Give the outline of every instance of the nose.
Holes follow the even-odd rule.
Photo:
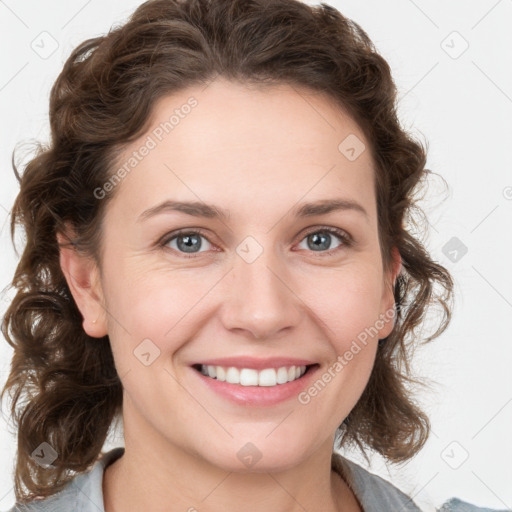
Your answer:
[[[221,319],[225,328],[232,331],[244,331],[254,338],[259,339],[267,339],[278,336],[283,331],[290,330],[298,325],[302,317],[303,303],[294,291],[294,286],[292,277],[283,264],[279,264],[269,251],[265,251],[254,261],[249,263],[240,258],[236,258],[235,264],[224,284],[226,292],[222,295],[225,297],[221,310]]]

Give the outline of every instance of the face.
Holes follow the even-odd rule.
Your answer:
[[[335,431],[359,399],[370,376],[379,340],[391,333],[392,285],[399,263],[389,275],[383,271],[379,242],[373,167],[368,143],[358,126],[327,99],[286,86],[257,90],[218,79],[206,88],[192,88],[156,102],[150,130],[127,148],[119,162],[121,166],[137,153],[137,164],[122,176],[106,208],[102,237],[101,269],[93,288],[108,314],[87,294],[74,293],[84,317],[84,327],[92,336],[109,335],[116,366],[124,388],[124,427],[163,447],[170,447],[230,471],[243,471],[247,455],[260,458],[254,472],[295,466],[332,442]],[[175,113],[172,128],[164,124]],[[197,203],[192,207],[175,203]]]

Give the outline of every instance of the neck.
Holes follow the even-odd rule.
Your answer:
[[[332,442],[330,438],[315,452],[293,467],[274,471],[252,472],[234,472],[217,467],[195,453],[188,452],[153,433],[147,436],[125,428],[125,453],[105,469],[103,481],[103,489],[105,512],[125,512],[148,510],[156,512],[197,511],[219,512],[227,510],[244,510],[249,503],[251,512],[297,512],[307,510],[321,510],[326,512],[359,511],[355,498],[340,475],[331,469]]]

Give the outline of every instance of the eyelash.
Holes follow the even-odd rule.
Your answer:
[[[310,235],[316,233],[326,233],[333,234],[339,238],[342,244],[336,248],[324,251],[319,251],[320,254],[331,255],[335,252],[344,248],[351,247],[354,242],[351,236],[341,229],[325,226],[327,227],[316,227],[306,232],[300,240],[300,242]],[[165,249],[169,249],[174,252],[178,252],[181,256],[188,259],[195,258],[201,255],[201,253],[189,254],[183,253],[166,247],[170,242],[181,235],[200,235],[206,239],[210,244],[214,245],[208,238],[203,230],[194,228],[195,229],[185,229],[170,233],[162,238],[158,243],[159,246]]]

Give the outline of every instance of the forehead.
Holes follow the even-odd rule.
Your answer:
[[[212,155],[223,150],[242,146],[280,153],[284,151],[310,151],[316,148],[322,151],[337,154],[339,142],[349,135],[355,135],[363,142],[365,138],[357,123],[332,99],[306,89],[284,84],[269,86],[242,84],[221,79],[217,79],[206,87],[193,87],[159,99],[153,107],[151,125],[159,141],[177,150],[185,143],[187,147],[202,150],[191,156]],[[189,103],[196,103],[190,108]]]
[[[243,207],[252,197],[253,207],[269,205],[270,195],[286,203],[297,201],[306,194],[310,200],[347,194],[365,197],[371,202],[373,195],[373,166],[367,141],[355,121],[329,98],[294,86],[284,85],[261,88],[218,79],[207,86],[192,87],[161,98],[154,104],[148,131],[123,150],[118,166],[125,163],[137,153],[137,161],[115,194],[129,200],[131,211],[139,210],[168,196],[175,199],[216,200]],[[140,157],[144,146],[151,148]]]

